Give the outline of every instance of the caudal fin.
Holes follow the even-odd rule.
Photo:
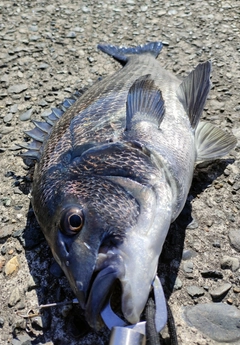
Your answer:
[[[140,45],[135,47],[127,47],[117,46],[106,44],[100,44],[97,46],[99,50],[111,56],[118,61],[123,64],[125,64],[128,60],[130,55],[137,55],[144,54],[148,53],[152,55],[153,55],[156,59],[162,49],[163,45],[162,42],[151,42],[144,45]]]

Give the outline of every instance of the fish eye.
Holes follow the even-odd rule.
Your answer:
[[[84,218],[83,211],[81,208],[75,207],[70,207],[66,209],[65,208],[64,212],[61,217],[60,224],[60,229],[64,234],[69,235],[74,235],[78,233],[82,228],[84,223]]]

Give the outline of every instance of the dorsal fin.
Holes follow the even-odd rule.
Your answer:
[[[126,110],[126,130],[130,130],[132,126],[132,121],[148,121],[154,123],[159,128],[162,121],[165,109],[164,108],[164,102],[162,98],[161,92],[156,86],[150,75],[145,75],[136,80],[133,84],[130,89],[127,97]]]
[[[63,103],[57,108],[52,108],[51,114],[44,116],[45,122],[41,122],[33,120],[35,127],[31,130],[25,132],[25,134],[33,140],[28,143],[18,144],[20,147],[29,150],[19,155],[24,159],[27,158],[34,160],[40,160],[40,152],[42,145],[44,141],[49,135],[55,122],[57,122],[59,119],[70,106],[83,94],[85,90],[75,91],[75,93],[69,98],[65,99]]]
[[[179,99],[183,105],[185,110],[189,117],[190,122],[193,129],[195,129],[200,119],[211,85],[210,82],[211,64],[208,60],[207,62],[198,65],[183,81],[179,87],[177,91],[177,95]]]
[[[135,47],[127,47],[117,46],[106,44],[100,44],[97,46],[99,50],[111,56],[118,61],[123,64],[125,64],[128,60],[130,55],[139,55],[148,53],[155,57],[157,57],[159,54],[163,46],[162,42],[151,42],[144,45],[140,45]]]
[[[237,142],[236,137],[211,124],[206,122],[200,122],[197,127],[195,134],[195,139],[197,155],[197,161],[203,161],[212,160],[220,158],[226,155],[230,150],[234,148]]]

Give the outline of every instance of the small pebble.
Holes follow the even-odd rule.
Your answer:
[[[19,302],[21,298],[21,296],[20,291],[18,287],[14,287],[16,288],[12,288],[14,289],[11,291],[8,303],[10,307],[12,307],[16,305],[18,301]]]
[[[76,33],[74,31],[70,31],[66,36],[68,38],[76,38]]]
[[[235,250],[239,252],[240,252],[240,230],[230,230],[229,235],[229,237],[230,243]]]
[[[5,115],[3,119],[4,122],[6,123],[11,122],[12,118],[13,118],[13,114],[11,113],[9,113]]]
[[[197,256],[197,254],[194,250],[190,249],[185,249],[187,250],[183,250],[182,259],[183,260],[188,260]]]
[[[41,316],[38,316],[31,319],[32,326],[36,329],[43,329],[43,322]]]
[[[188,286],[187,289],[188,294],[193,298],[202,296],[202,294],[203,296],[205,292],[204,289],[194,285],[190,286]]]
[[[2,328],[4,324],[5,320],[1,317],[0,318],[0,327]]]
[[[19,116],[20,120],[22,121],[26,121],[30,119],[33,111],[32,107],[31,109],[28,110]]]
[[[5,273],[7,276],[13,273],[18,270],[19,266],[19,263],[18,258],[19,257],[15,256],[12,258],[6,263],[5,268]]]
[[[231,284],[230,283],[226,283],[210,290],[209,292],[211,296],[214,301],[218,301],[222,300],[230,289],[231,288]]]
[[[237,258],[226,256],[224,256],[221,260],[220,262],[222,270],[223,269],[230,269],[234,272],[237,271],[240,265],[239,263],[239,259]]]
[[[177,290],[181,289],[183,284],[182,283],[182,282],[179,277],[176,277],[175,284],[174,285],[174,289]]]
[[[194,219],[191,221],[192,222],[188,224],[187,229],[193,230],[198,228],[199,224],[198,226],[198,223],[196,219]]]
[[[10,107],[10,112],[12,113],[16,113],[18,110],[18,104],[15,104]]]
[[[8,91],[11,95],[11,93],[18,94],[28,89],[28,85],[26,84],[17,84],[13,85],[8,88]]]
[[[183,270],[187,273],[192,273],[193,271],[193,262],[189,261],[187,261],[183,263]]]
[[[221,248],[221,245],[219,241],[214,241],[212,245],[213,245],[213,247],[217,248]]]
[[[31,345],[32,343],[32,338],[27,334],[18,334],[18,336],[12,340],[12,341],[11,345]],[[40,343],[38,344],[40,345]]]
[[[43,70],[48,68],[49,66],[49,64],[45,63],[43,63],[39,65],[38,68],[39,69]]]

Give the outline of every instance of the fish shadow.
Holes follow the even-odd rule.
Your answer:
[[[26,257],[28,264],[30,273],[34,281],[39,305],[56,302],[72,301],[75,297],[64,274],[53,258],[51,251],[41,231],[30,204],[25,229],[19,233],[18,239],[25,249]],[[182,258],[186,228],[193,222],[192,214],[191,200],[201,193],[219,176],[220,176],[229,164],[234,162],[228,159],[200,165],[196,167],[191,188],[185,205],[181,213],[171,226],[165,242],[159,262],[158,273],[162,282],[166,298],[169,299],[173,291]],[[108,344],[110,334],[109,330],[105,327],[99,332],[93,332],[86,323],[82,309],[77,305],[69,305],[43,309],[41,313],[41,325],[36,325],[30,320],[31,325],[29,334],[32,339],[31,344],[34,345],[51,340],[56,345],[79,344],[79,342],[86,334],[90,334],[91,344]],[[22,184],[21,189],[25,195],[29,193],[29,180],[27,180],[27,185]],[[13,335],[17,338],[17,334]]]

